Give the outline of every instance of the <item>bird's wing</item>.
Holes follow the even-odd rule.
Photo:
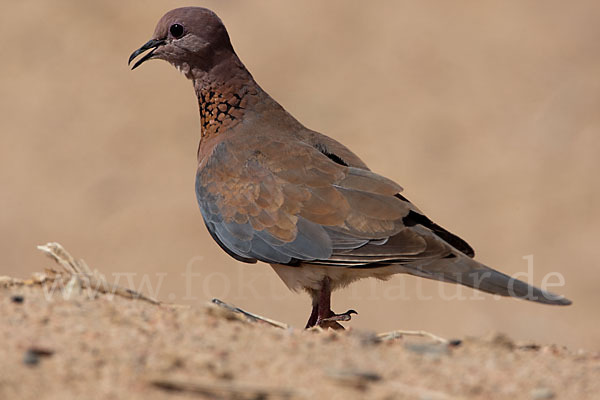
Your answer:
[[[473,250],[466,242],[432,222],[400,194],[401,187],[388,179],[364,169],[343,165],[339,159],[313,146],[295,142],[271,142],[258,144],[222,142],[215,147],[199,169],[196,184],[197,198],[206,224],[212,236],[227,253],[241,261],[293,265],[299,263],[341,268],[394,268],[401,272],[436,280],[458,283],[490,293],[521,298],[548,304],[568,305],[571,301],[539,289],[488,267],[473,259]]]
[[[464,249],[466,253],[473,252],[465,242],[434,224],[425,217],[409,202],[398,193],[403,189],[392,181],[365,169],[347,166],[333,155],[318,147],[299,142],[269,140],[265,143],[238,143],[226,140],[216,146],[197,174],[196,190],[199,204],[206,224],[213,237],[226,252],[240,261],[251,262],[258,260],[269,263],[292,264],[300,261],[335,266],[361,265],[398,262],[426,257],[441,257],[448,253],[450,248],[444,240],[436,241],[414,231],[411,226],[422,224],[440,232],[456,242],[455,247]]]

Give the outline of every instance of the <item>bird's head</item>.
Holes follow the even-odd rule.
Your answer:
[[[179,69],[189,78],[193,78],[194,70],[207,72],[226,57],[234,53],[227,31],[219,17],[213,12],[207,9],[199,7],[186,7],[175,9],[168,12],[160,19],[150,40],[132,53],[129,59],[129,64],[141,54],[146,53],[133,65],[132,69],[136,68],[146,61],[152,59],[161,59],[167,61]]]

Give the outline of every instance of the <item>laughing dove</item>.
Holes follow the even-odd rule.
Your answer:
[[[306,290],[312,298],[312,311],[306,327],[316,326],[342,328],[338,321],[348,321],[353,310],[340,314],[332,313],[330,306],[331,292],[365,277],[385,279],[399,272],[441,281],[457,283],[497,295],[517,297],[546,304],[567,305],[572,302],[564,298],[536,288],[490,268],[473,259],[474,251],[465,241],[433,222],[399,192],[403,190],[398,184],[369,170],[363,161],[346,147],[333,139],[305,127],[264,91],[256,82],[235,53],[224,25],[211,10],[195,7],[186,7],[169,11],[159,21],[151,39],[131,55],[129,62],[146,53],[133,65],[133,69],[150,59],[163,59],[176,67],[193,83],[199,104],[201,129],[196,180],[196,195],[205,224],[212,237],[226,253],[237,260],[247,263],[265,262],[269,264],[291,290]]]

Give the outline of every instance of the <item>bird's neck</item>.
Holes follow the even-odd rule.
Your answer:
[[[226,138],[228,134],[260,132],[264,135],[271,133],[286,134],[306,128],[291,115],[259,86],[235,54],[231,52],[231,58],[225,58],[207,71],[193,69],[192,79],[198,101],[201,120],[201,137],[199,142],[198,153],[199,160],[202,151],[209,151],[212,145]],[[235,130],[244,120],[249,123],[242,130]],[[274,126],[284,127],[284,129],[273,129]]]
[[[222,134],[241,122],[245,115],[248,108],[259,102],[264,93],[234,53],[231,58],[226,59],[208,71],[198,73],[193,79],[195,92],[198,100],[201,122],[201,140],[208,137]]]

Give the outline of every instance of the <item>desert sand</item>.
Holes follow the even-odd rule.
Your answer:
[[[139,399],[183,398],[240,399],[397,399],[545,399],[562,398],[595,399],[600,389],[600,353],[574,352],[560,346],[516,343],[504,335],[496,334],[481,338],[448,339],[432,336],[415,336],[350,329],[343,331],[292,328],[276,321],[264,321],[232,306],[214,300],[200,307],[158,303],[151,299],[116,289],[108,292],[90,283],[95,279],[104,279],[96,273],[67,274],[61,267],[49,269],[26,280],[0,278],[0,335],[3,343],[0,349],[0,399],[101,399],[116,398]]]
[[[215,299],[200,308],[163,303],[115,285],[108,289],[106,278],[69,254],[56,243],[41,247],[59,264],[24,280],[0,276],[0,332],[3,342],[0,352],[0,398],[36,399],[40,398],[81,399],[123,398],[132,399],[194,397],[220,399],[363,399],[545,399],[562,398],[595,399],[600,389],[600,353],[573,352],[562,346],[516,343],[501,333],[482,338],[446,339],[424,332],[401,333],[397,331],[381,333],[352,329],[343,331],[317,328],[303,330],[253,314]]]

